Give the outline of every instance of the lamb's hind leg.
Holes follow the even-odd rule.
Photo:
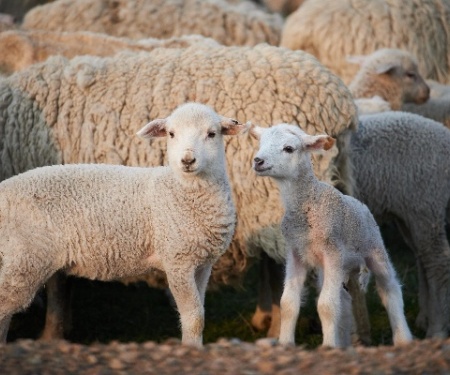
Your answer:
[[[404,313],[403,300],[400,284],[397,279],[395,271],[389,259],[384,247],[379,247],[373,251],[371,255],[367,259],[367,265],[374,275],[378,292],[382,302],[387,311],[393,335],[393,341],[394,345],[410,342],[412,340],[412,336],[406,321]]]

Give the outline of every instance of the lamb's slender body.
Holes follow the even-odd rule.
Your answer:
[[[28,305],[39,288],[57,271],[92,279],[109,280],[146,273],[154,269],[164,271],[180,314],[184,344],[201,345],[204,316],[203,309],[204,295],[213,264],[226,250],[232,239],[236,218],[225,166],[225,153],[221,134],[237,134],[242,127],[234,120],[222,118],[208,107],[193,103],[178,108],[169,118],[155,120],[146,125],[138,134],[146,138],[169,135],[168,140],[169,167],[146,168],[93,164],[62,165],[37,168],[4,181],[0,185],[0,340],[5,340],[10,319],[13,314]]]
[[[294,126],[284,124],[264,130],[255,127],[251,133],[261,137],[261,146],[255,158],[255,171],[260,175],[273,177],[278,183],[285,208],[285,214],[282,221],[282,231],[286,241],[286,267],[285,286],[281,302],[281,319],[280,342],[284,344],[294,343],[294,333],[300,307],[301,294],[308,269],[317,268],[323,271],[323,283],[318,302],[318,310],[322,325],[324,346],[344,347],[349,345],[351,328],[348,323],[342,324],[343,320],[350,315],[350,298],[344,287],[352,273],[358,273],[367,266],[375,275],[378,291],[387,310],[393,332],[393,339],[395,344],[411,341],[412,337],[403,312],[403,303],[401,289],[385,249],[379,229],[372,215],[366,206],[354,198],[344,195],[331,186],[318,180],[313,174],[309,151],[328,149],[333,145],[333,139],[327,136],[309,136]]]

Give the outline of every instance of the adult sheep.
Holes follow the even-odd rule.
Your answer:
[[[139,275],[152,269],[157,269],[165,273],[180,314],[183,344],[201,346],[204,323],[204,297],[212,266],[226,250],[232,239],[236,220],[226,168],[223,135],[237,135],[247,128],[233,119],[222,117],[207,106],[196,103],[188,103],[178,107],[168,118],[152,120],[139,131],[138,135],[147,139],[161,136],[167,140],[168,167],[145,168],[98,164],[81,164],[48,166],[28,171],[0,183],[0,301],[0,342],[5,342],[11,316],[28,305],[39,288],[57,271],[88,278],[108,281],[130,275]]]
[[[348,88],[313,57],[303,52],[264,45],[252,47],[196,46],[174,49],[156,49],[148,53],[123,53],[110,58],[84,56],[70,60],[60,57],[54,57],[41,64],[37,64],[0,82],[0,180],[35,167],[52,164],[83,163],[105,163],[138,166],[154,166],[164,164],[166,157],[165,146],[157,139],[149,145],[143,145],[135,139],[136,126],[156,117],[164,117],[178,105],[187,101],[196,101],[209,105],[222,114],[242,121],[250,119],[266,126],[278,122],[296,123],[310,133],[325,132],[337,138],[337,147],[315,160],[315,171],[322,180],[331,182],[347,192],[352,192],[352,184],[347,157],[350,136],[357,123],[355,106]],[[211,278],[214,284],[230,283],[243,275],[250,257],[263,251],[280,260],[284,250],[279,224],[282,214],[277,187],[268,179],[257,179],[249,167],[253,155],[252,140],[227,140],[226,151],[229,171],[238,217],[236,232],[230,248],[214,266]],[[143,277],[152,285],[166,285],[160,274],[148,274]]]
[[[419,59],[419,68],[425,77],[444,83],[449,82],[450,58],[450,2],[446,0],[413,0],[405,2],[400,0],[306,0],[299,9],[287,18],[282,34],[281,45],[293,49],[300,49],[315,55],[320,61],[343,79],[345,83],[350,83],[358,68],[346,62],[347,55],[363,55],[368,54],[380,48],[399,48],[410,52]]]
[[[214,45],[219,45],[215,40],[198,35],[187,35],[165,39],[148,38],[135,41],[127,38],[121,38],[99,33],[87,32],[60,32],[36,30],[31,31],[21,30],[13,30],[0,33],[0,49],[2,53],[0,57],[0,73],[9,74],[24,69],[33,64],[44,61],[51,55],[61,55],[70,58],[80,55],[111,56],[124,50],[135,51],[150,51],[158,47],[171,48],[187,47],[198,43]]]
[[[250,1],[246,1],[234,3],[223,0],[74,0],[58,0],[53,3],[37,7],[28,12],[24,19],[22,27],[26,29],[41,29],[57,31],[91,31],[135,39],[139,39],[151,37],[158,38],[166,38],[190,34],[200,34],[212,38],[225,45],[254,45],[264,42],[274,45],[278,45],[280,40],[283,20],[279,14],[269,14]]]
[[[418,269],[420,311],[415,323],[426,331],[427,337],[446,337],[450,328],[450,248],[446,235],[445,224],[450,218],[450,131],[437,122],[412,114],[400,112],[386,112],[381,114],[361,116],[359,129],[352,137],[350,156],[353,163],[356,183],[356,197],[367,205],[379,223],[394,221],[408,245],[415,253]]]

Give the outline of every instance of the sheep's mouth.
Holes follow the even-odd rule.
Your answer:
[[[193,174],[197,172],[197,168],[193,167],[183,167],[182,170],[184,173],[189,174]]]

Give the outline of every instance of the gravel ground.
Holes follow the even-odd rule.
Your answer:
[[[21,340],[0,346],[0,374],[16,375],[74,374],[99,375],[118,374],[196,374],[200,375],[213,374],[278,374],[282,375],[295,374],[418,374],[450,374],[450,340],[417,340],[408,345],[397,347],[387,346],[367,348],[360,347],[341,350],[321,348],[309,351],[299,347],[285,347],[277,345],[268,339],[262,339],[254,343],[246,343],[235,339],[229,340],[222,339],[199,349],[183,346],[176,340],[170,340],[161,344],[150,342],[140,344],[128,343],[93,344],[88,346],[61,341],[46,342],[27,340]]]

